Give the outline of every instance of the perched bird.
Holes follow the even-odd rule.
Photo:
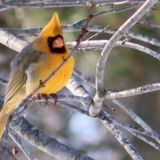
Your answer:
[[[9,117],[18,103],[33,91],[37,87],[38,87],[41,81],[46,79],[49,74],[61,64],[64,60],[70,53],[70,51],[65,44],[63,36],[63,32],[61,26],[58,15],[59,14],[55,13],[52,18],[49,22],[43,29],[40,34],[39,37],[30,44],[23,49],[22,52],[16,55],[11,64],[11,71],[8,84],[5,95],[4,104],[2,109],[0,113],[0,140],[2,136]],[[73,71],[74,65],[74,59],[72,56],[56,73],[44,86],[38,90],[36,94],[53,94],[57,92],[62,89],[70,78]]]

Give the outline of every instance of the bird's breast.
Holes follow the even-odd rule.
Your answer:
[[[36,87],[40,85],[40,83],[48,77],[64,60],[65,59],[61,56],[47,57],[43,56],[45,57],[41,57],[38,62],[31,64],[26,72],[27,73],[27,77],[26,90],[27,94],[30,94]],[[70,78],[72,74],[74,66],[74,59],[72,56],[49,80],[44,84],[44,87],[40,88],[40,90],[36,93],[44,94],[48,94],[55,93],[62,89]]]

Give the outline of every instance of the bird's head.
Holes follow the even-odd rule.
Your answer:
[[[35,40],[35,46],[36,50],[39,50],[43,52],[46,52],[50,54],[62,54],[66,53],[66,48],[63,36],[63,33],[62,28],[60,23],[59,18],[57,13],[54,13],[51,19],[48,23],[42,30],[36,42]]]

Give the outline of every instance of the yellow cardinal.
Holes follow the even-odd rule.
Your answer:
[[[70,53],[70,51],[67,47],[64,42],[63,36],[63,32],[59,20],[58,15],[59,14],[55,13],[49,23],[45,26],[41,32],[39,37],[26,47],[24,48],[22,52],[15,57],[11,64],[11,71],[7,88],[5,95],[4,104],[2,109],[0,113],[0,140],[2,136],[9,117],[18,103],[33,91],[40,83],[40,81],[44,80],[51,72],[59,66]],[[55,93],[62,89],[70,78],[73,71],[74,65],[74,59],[72,56],[58,71],[36,94],[50,94]]]

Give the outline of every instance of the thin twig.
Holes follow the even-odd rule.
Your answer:
[[[97,32],[88,38],[86,41],[88,41],[94,38],[98,37],[98,35],[104,33],[107,29],[108,27],[109,29],[109,24],[107,27],[103,28],[101,32]],[[89,30],[88,29],[88,31],[89,31]]]

